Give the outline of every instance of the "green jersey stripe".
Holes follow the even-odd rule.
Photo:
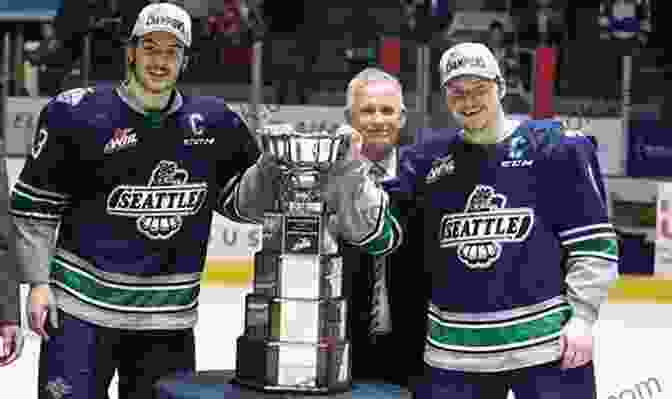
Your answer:
[[[190,308],[197,300],[201,285],[194,285],[161,287],[161,289],[141,287],[130,288],[102,282],[89,274],[58,261],[53,261],[51,265],[51,280],[58,286],[81,299],[99,306],[121,311],[147,312],[176,311]]]
[[[24,193],[14,190],[10,198],[11,205],[11,209],[19,215],[24,214],[29,215],[34,214],[38,216],[48,217],[52,216],[60,216],[67,205],[62,202],[60,203],[33,197]]]
[[[186,273],[162,275],[140,276],[118,273],[108,272],[101,270],[91,263],[71,252],[61,248],[57,248],[54,258],[76,269],[89,274],[105,282],[125,286],[137,286],[152,289],[156,287],[163,287],[173,285],[183,285],[201,282],[201,273]]]
[[[578,242],[577,242],[568,246],[569,254],[578,253],[596,253],[606,257],[618,257],[618,241],[614,238],[595,238]]]
[[[458,326],[457,324],[443,322],[430,313],[428,339],[432,344],[448,349],[468,351],[483,351],[508,349],[528,345],[534,342],[551,338],[558,335],[572,314],[571,305],[556,308],[535,318],[524,319],[515,323],[508,323],[498,326],[481,325],[476,327],[469,325]]]

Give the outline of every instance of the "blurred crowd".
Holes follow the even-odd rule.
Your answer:
[[[390,38],[401,41],[398,65],[390,67],[410,90],[415,86],[416,47],[424,43],[432,48],[432,59],[447,47],[460,41],[477,40],[487,43],[499,59],[507,78],[509,87],[507,101],[514,111],[527,112],[531,106],[534,68],[534,50],[542,45],[557,48],[557,94],[578,97],[585,96],[614,98],[621,94],[612,83],[620,80],[619,56],[626,53],[659,46],[651,39],[655,20],[652,10],[658,0],[603,0],[598,4],[568,0],[401,0],[397,2],[378,0],[309,1],[305,0],[173,0],[189,10],[194,19],[193,69],[184,78],[187,82],[249,84],[252,44],[256,34],[264,33],[265,58],[264,62],[265,82],[273,87],[276,103],[324,103],[319,94],[340,91],[348,75],[370,64],[380,64],[379,51]],[[39,74],[39,95],[51,95],[64,87],[77,84],[81,69],[83,37],[91,31],[92,42],[91,75],[93,80],[117,80],[123,77],[123,44],[135,15],[149,0],[64,0],[54,22],[42,24],[27,37],[25,56],[31,71]],[[28,88],[20,88],[16,95],[29,94]],[[653,65],[661,64],[661,59],[654,57]]]

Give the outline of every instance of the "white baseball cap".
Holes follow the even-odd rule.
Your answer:
[[[494,80],[501,84],[504,80],[498,63],[492,52],[484,45],[480,43],[466,42],[456,45],[445,51],[440,59],[439,68],[442,88],[447,82],[458,77],[468,75]]]
[[[147,6],[142,9],[137,19],[132,31],[131,37],[141,37],[148,33],[159,31],[168,32],[174,34],[178,40],[188,49],[191,45],[192,40],[191,29],[191,18],[185,10],[176,5],[169,3],[155,3]]]

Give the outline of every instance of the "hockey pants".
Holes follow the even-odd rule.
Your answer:
[[[193,330],[137,331],[111,329],[94,325],[59,311],[59,329],[48,331],[51,340],[42,342],[39,361],[38,399],[107,399],[109,386],[116,370],[119,376],[118,397],[126,399],[150,399],[154,397],[153,386],[161,377],[183,374],[191,374],[195,372],[195,346]]]
[[[558,361],[552,363],[510,371],[493,373],[468,373],[451,370],[445,370],[427,367],[423,377],[413,389],[413,399],[507,399],[509,390],[513,391],[516,399],[596,399],[596,392],[594,370],[592,362],[585,366],[566,370],[561,369]]]

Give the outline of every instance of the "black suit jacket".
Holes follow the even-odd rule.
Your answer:
[[[401,210],[400,222],[404,231],[404,240],[400,248],[389,256],[387,279],[392,325],[392,333],[372,338],[369,334],[370,316],[373,285],[373,257],[365,253],[359,248],[346,245],[341,246],[344,259],[344,294],[348,302],[347,316],[348,336],[352,346],[352,374],[354,380],[375,380],[406,386],[416,377],[422,374],[423,366],[422,356],[424,348],[426,325],[426,316],[429,281],[426,276],[421,258],[423,241],[421,233],[422,227],[420,211],[412,206],[413,202],[391,194],[391,205]],[[413,234],[405,234],[411,230]]]

